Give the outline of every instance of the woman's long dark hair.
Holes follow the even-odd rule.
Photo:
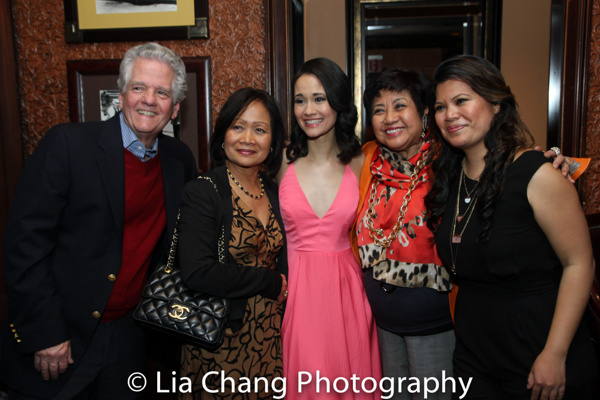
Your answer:
[[[454,57],[443,62],[437,67],[433,77],[433,87],[449,80],[457,80],[466,84],[482,98],[492,104],[499,105],[499,110],[492,119],[490,127],[484,138],[484,143],[488,151],[484,159],[485,165],[475,194],[479,199],[476,209],[481,220],[482,230],[480,236],[480,243],[489,240],[495,202],[503,188],[507,167],[513,162],[516,151],[533,143],[533,138],[519,115],[515,98],[498,69],[488,61],[479,57],[462,55]],[[451,146],[445,141],[436,126],[435,133],[438,137],[438,144],[435,157],[431,165],[432,177],[432,186],[424,201],[429,214],[428,225],[433,231],[437,229],[446,204],[449,200],[450,186],[460,174],[464,152]],[[435,106],[430,108],[435,111]]]
[[[355,134],[355,129],[357,121],[357,111],[354,104],[350,80],[336,63],[326,58],[315,58],[304,63],[294,80],[292,86],[293,87],[301,76],[309,74],[314,76],[320,81],[324,88],[328,104],[338,113],[334,127],[336,143],[339,150],[338,158],[343,164],[347,164],[356,156],[360,154],[361,144]],[[290,163],[308,154],[308,138],[294,118],[293,127],[290,136],[290,142],[285,153]]]
[[[277,173],[281,165],[283,157],[283,149],[285,137],[285,130],[277,102],[274,99],[270,94],[263,90],[247,87],[238,90],[231,95],[228,99],[218,115],[212,135],[209,144],[209,150],[212,160],[215,165],[221,165],[225,163],[226,159],[222,146],[224,142],[226,133],[238,116],[244,112],[253,101],[257,101],[263,104],[269,113],[271,121],[271,150],[263,164],[265,174],[270,178],[274,177]]]

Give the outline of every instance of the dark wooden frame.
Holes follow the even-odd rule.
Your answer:
[[[186,99],[182,102],[180,110],[182,131],[179,138],[191,148],[198,163],[200,173],[209,170],[209,153],[208,146],[210,131],[212,125],[211,100],[211,86],[210,57],[199,57],[187,58],[183,58],[188,76],[188,91]],[[73,60],[67,61],[67,72],[70,118],[71,122],[82,122],[86,120],[85,106],[91,101],[86,100],[86,77],[98,77],[107,83],[106,89],[116,89],[119,70],[120,60]]]
[[[588,103],[588,80],[589,54],[592,23],[592,0],[552,0],[550,50],[549,89],[547,147],[558,146],[564,154],[580,157],[586,157],[585,146],[586,142]],[[595,278],[591,294],[590,307],[594,313],[594,318],[590,319],[597,352],[600,357],[600,279],[597,265]],[[587,215],[591,233],[600,231],[600,213]],[[593,236],[593,248],[596,249],[600,235]],[[596,260],[600,263],[600,252],[595,251]]]
[[[0,55],[0,79],[3,89],[0,94],[0,240],[0,254],[4,254],[4,244],[3,240],[9,207],[12,201],[14,192],[23,166],[23,144],[21,130],[20,103],[18,94],[19,77],[18,79],[15,51],[15,39],[13,28],[12,14],[10,2],[1,2],[0,7]],[[5,289],[6,285],[4,274],[4,258],[0,256],[0,324],[4,323],[8,313],[8,297]],[[3,387],[0,383],[0,391]]]
[[[65,24],[65,39],[67,43],[106,42],[131,41],[172,40],[209,38],[208,19],[208,0],[194,0],[195,25],[189,26],[165,27],[136,28],[118,29],[102,29],[80,30],[78,24],[78,19],[77,0],[64,0]]]
[[[288,134],[291,126],[292,118],[290,97],[292,92],[291,86],[291,82],[293,78],[291,45],[292,43],[292,28],[290,22],[292,19],[292,0],[264,0],[266,15],[266,24],[265,47],[267,52],[266,63],[266,89],[275,99],[278,102],[284,122],[285,129]]]
[[[587,75],[592,9],[592,0],[552,0],[552,17],[551,28],[549,86],[550,90],[548,116],[547,147],[556,146],[560,147],[563,153],[574,156],[584,156],[587,107]]]

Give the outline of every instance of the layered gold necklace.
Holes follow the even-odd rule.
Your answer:
[[[471,203],[471,195],[475,190],[479,182],[475,185],[471,191],[468,190],[464,173],[464,169],[461,169],[461,175],[459,179],[459,186],[457,196],[455,212],[452,226],[452,230],[450,240],[450,247],[452,263],[451,269],[453,273],[456,273],[456,263],[459,247],[458,245],[462,242],[462,237],[471,218],[477,202],[477,198]],[[464,200],[468,205],[464,213],[460,215],[460,200],[463,183],[465,188],[466,196]],[[456,232],[457,225],[460,224],[465,216],[467,217],[466,221],[459,233]],[[454,251],[454,245],[456,245],[456,251]]]
[[[423,169],[423,164],[426,159],[428,151],[426,150],[418,161],[411,176],[408,189],[403,199],[403,203],[400,209],[398,217],[389,236],[385,237],[383,229],[374,227],[374,218],[376,218],[376,214],[374,209],[377,192],[377,187],[379,183],[379,179],[375,179],[371,187],[369,202],[369,207],[366,213],[366,226],[369,231],[369,236],[374,240],[374,244],[380,247],[385,248],[389,247],[392,242],[396,239],[402,227],[406,212],[413,192],[417,182],[419,173]]]

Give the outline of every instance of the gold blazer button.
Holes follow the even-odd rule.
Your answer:
[[[108,275],[108,280],[111,282],[115,282],[117,278],[116,275],[112,274]]]
[[[101,317],[101,313],[99,311],[95,311],[92,313],[92,317],[96,319],[100,318]]]

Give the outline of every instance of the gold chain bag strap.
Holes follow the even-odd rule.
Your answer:
[[[180,220],[178,215],[166,264],[162,261],[149,278],[148,282],[142,294],[142,299],[134,311],[133,318],[143,325],[178,337],[186,342],[211,350],[219,348],[223,342],[227,321],[231,306],[231,300],[198,292],[187,287],[183,281],[180,269],[176,266],[175,259],[178,236],[177,224]],[[224,263],[224,229],[221,228],[218,246],[219,261]]]

